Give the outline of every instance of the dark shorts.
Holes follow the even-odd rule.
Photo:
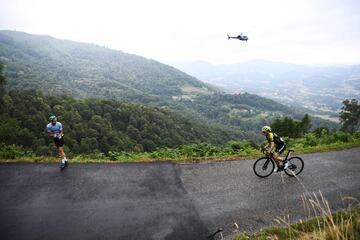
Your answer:
[[[281,154],[285,151],[286,147],[286,146],[285,142],[284,144],[280,144],[276,146],[276,153],[277,151],[280,155]]]
[[[55,138],[54,137],[54,142],[57,148],[59,147],[63,147],[64,141],[63,140],[63,136],[61,139]]]

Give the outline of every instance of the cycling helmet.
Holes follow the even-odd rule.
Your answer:
[[[271,130],[270,126],[263,126],[262,128],[262,132],[271,132]]]
[[[54,115],[50,115],[48,119],[50,120],[48,121],[52,121],[57,118],[56,117],[55,115]]]

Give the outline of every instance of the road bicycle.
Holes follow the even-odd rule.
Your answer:
[[[264,149],[261,151],[266,155],[256,160],[253,166],[254,173],[259,177],[264,178],[269,176],[273,173],[275,168],[275,164],[277,164],[277,166],[280,171],[284,171],[287,175],[293,177],[300,174],[303,171],[304,167],[304,162],[301,158],[297,156],[291,157],[289,159],[290,153],[294,152],[294,150],[293,149],[289,149],[285,158],[283,161],[283,165],[284,167],[287,162],[288,164],[288,168],[284,169],[283,168],[283,167],[278,165],[276,160],[274,160],[273,153],[266,153]]]

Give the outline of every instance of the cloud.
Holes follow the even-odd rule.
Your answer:
[[[8,1],[0,0],[2,7],[0,11],[0,29],[14,29],[36,34],[48,34],[59,38],[94,43],[159,60],[172,60],[185,61],[204,60],[216,63],[224,63],[244,61],[258,58],[303,63],[360,63],[360,36],[359,29],[355,23],[360,22],[360,17],[356,10],[360,8],[358,1],[348,0],[291,1],[277,0],[272,1],[214,0],[199,0],[195,1],[185,0],[155,0],[151,1],[141,0],[116,0],[88,1],[83,0],[73,1],[68,0],[58,1],[34,0],[35,1],[16,0]],[[249,37],[249,42],[228,41],[225,33],[238,34],[244,31]]]

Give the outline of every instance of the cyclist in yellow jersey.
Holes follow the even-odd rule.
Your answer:
[[[286,148],[286,144],[285,144],[284,140],[275,133],[272,132],[270,127],[269,126],[265,126],[261,129],[263,134],[266,138],[268,142],[268,144],[264,147],[267,149],[267,153],[272,153],[275,148],[275,152],[273,156],[274,160],[276,160],[277,164],[274,171],[277,172],[280,170],[285,169],[288,167],[286,163],[284,167],[282,162],[283,160],[280,155],[283,153]]]

